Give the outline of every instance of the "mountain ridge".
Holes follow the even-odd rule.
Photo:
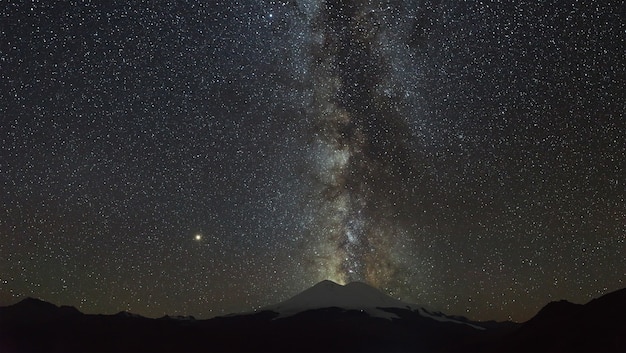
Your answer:
[[[0,307],[0,352],[78,352],[89,351],[112,352],[122,351],[183,352],[212,351],[235,352],[262,351],[266,352],[319,351],[351,352],[355,351],[474,352],[502,352],[594,351],[619,352],[626,351],[626,325],[622,320],[626,311],[626,289],[608,293],[585,304],[574,304],[564,301],[548,303],[536,316],[522,324],[489,322],[476,322],[431,311],[393,298],[365,284],[340,285],[324,282],[304,291],[283,302],[273,305],[285,309],[284,302],[298,311],[290,315],[281,317],[279,312],[264,310],[254,313],[232,315],[203,320],[187,320],[182,317],[164,317],[152,319],[124,312],[112,315],[84,314],[72,307],[59,306],[36,299],[28,298],[11,306]],[[378,317],[369,310],[373,307],[395,317]],[[342,305],[327,307],[326,303]],[[393,306],[378,307],[380,303]],[[471,326],[480,326],[482,330]]]

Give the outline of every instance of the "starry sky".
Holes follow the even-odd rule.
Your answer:
[[[29,295],[91,313],[113,313],[124,310],[152,317],[181,314],[204,318],[245,311],[281,301],[326,278],[341,283],[364,281],[400,299],[474,319],[527,320],[550,300],[565,299],[580,303],[626,285],[626,5],[621,1],[438,1],[432,0],[146,1],[24,1],[0,4],[0,305],[9,305]]]

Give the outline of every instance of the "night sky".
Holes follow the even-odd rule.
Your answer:
[[[245,311],[281,301],[326,278],[340,283],[361,280],[405,301],[476,319],[527,320],[551,300],[565,299],[581,303],[626,285],[626,5],[621,1],[432,1],[422,0],[318,1],[32,1],[0,3],[0,306],[31,296],[91,313],[113,313],[124,310],[152,317],[185,314],[200,318]]]

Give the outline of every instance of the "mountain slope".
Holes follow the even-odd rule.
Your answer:
[[[403,351],[420,352],[547,352],[551,351],[606,352],[626,352],[626,289],[607,294],[584,305],[571,304],[565,301],[550,303],[532,319],[520,326],[512,323],[475,323],[462,318],[430,312],[423,308],[394,299],[362,283],[341,286],[330,282],[323,282],[281,303],[267,307],[264,311],[203,320],[172,318],[150,319],[127,313],[111,315],[86,315],[71,307],[61,307],[34,299],[28,299],[8,307],[0,307],[0,352],[6,353],[17,352],[197,352],[206,351],[229,352],[352,352],[356,351],[373,352]],[[485,330],[477,329],[471,325],[480,326]]]
[[[467,325],[476,329],[483,330],[484,328],[467,320],[462,320],[427,310],[421,306],[404,302],[394,298],[362,282],[352,282],[345,285],[341,285],[331,281],[325,280],[283,302],[260,309],[266,311],[272,311],[278,313],[278,319],[288,317],[304,311],[327,308],[338,308],[344,310],[357,310],[365,312],[372,317],[388,319],[400,319],[398,311],[407,311],[404,316],[414,314],[441,322],[448,322]]]
[[[584,305],[570,303],[564,300],[547,304],[537,315],[525,323],[517,330],[495,345],[494,351],[505,350],[515,352],[549,352],[553,351],[572,352],[626,352],[626,289],[622,289],[592,300]]]

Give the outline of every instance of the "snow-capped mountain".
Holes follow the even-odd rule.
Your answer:
[[[281,303],[262,308],[261,311],[272,311],[280,314],[276,319],[288,317],[304,311],[327,308],[337,308],[345,310],[358,310],[366,313],[373,317],[389,319],[399,319],[398,310],[408,311],[415,314],[441,322],[449,322],[467,325],[483,331],[483,327],[436,312],[430,311],[421,306],[396,299],[362,282],[352,282],[345,285],[341,285],[331,281],[325,280]]]
[[[331,281],[325,280],[283,302],[263,308],[264,311],[273,311],[279,313],[279,318],[288,317],[303,311],[333,307],[348,310],[360,310],[367,311],[371,316],[388,318],[397,316],[393,314],[379,309],[380,308],[397,308],[410,309],[411,305],[391,297],[366,284],[359,282],[353,282],[346,285],[341,285]]]
[[[0,352],[83,352],[88,351],[111,352],[194,352],[205,351],[228,352],[353,352],[357,351],[378,352],[400,351],[423,352],[569,352],[626,352],[624,314],[626,310],[626,289],[609,293],[586,304],[574,304],[562,301],[549,304],[532,319],[523,324],[490,322],[473,322],[466,319],[432,312],[422,307],[395,299],[363,283],[353,283],[343,286],[332,282],[324,281],[281,303],[267,307],[260,312],[196,320],[185,320],[168,318],[152,319],[130,314],[100,315],[84,314],[72,307],[60,306],[30,298],[10,306],[0,308]]]

